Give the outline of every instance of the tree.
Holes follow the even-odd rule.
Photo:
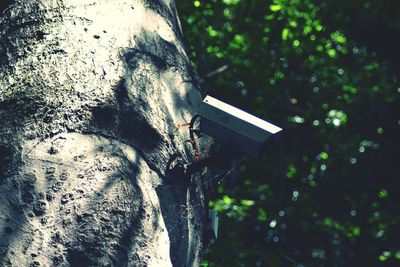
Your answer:
[[[194,174],[186,184],[169,174],[167,165],[173,155],[188,163],[193,159],[190,149],[184,143],[188,137],[186,131],[176,131],[176,125],[190,119],[201,100],[196,77],[184,51],[180,26],[173,1],[159,0],[135,1],[42,1],[16,0],[3,3],[0,25],[0,266],[172,266],[198,266],[201,248],[204,210],[200,177]]]

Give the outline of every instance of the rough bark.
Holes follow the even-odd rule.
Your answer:
[[[202,221],[204,212],[200,176],[192,176],[188,185],[166,172],[168,162],[174,154],[187,163],[194,159],[185,142],[188,131],[178,131],[175,126],[190,119],[202,99],[195,85],[196,78],[183,48],[180,28],[173,0],[16,0],[3,11],[0,20],[0,266],[198,266],[201,248]]]

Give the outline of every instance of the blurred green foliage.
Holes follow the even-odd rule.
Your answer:
[[[400,69],[399,41],[395,38],[400,35],[400,2],[396,0],[313,1],[306,0],[198,0],[194,1],[177,1],[189,55],[202,81],[202,87],[209,94],[273,122],[285,129],[286,135],[277,151],[266,156],[262,162],[246,161],[216,189],[217,197],[209,203],[222,216],[219,239],[205,251],[203,266],[400,266],[400,183],[399,179],[400,89],[398,73]]]

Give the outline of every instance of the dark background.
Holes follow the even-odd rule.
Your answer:
[[[399,72],[400,68],[400,2],[396,0],[313,1],[307,0],[224,0],[204,1],[177,1],[188,53],[202,81],[202,89],[209,94],[268,120],[284,128],[286,134],[280,148],[266,156],[261,162],[247,161],[241,165],[216,188],[217,197],[209,204],[218,210],[221,218],[219,239],[205,250],[203,266],[400,266],[400,184],[399,180],[400,96]]]

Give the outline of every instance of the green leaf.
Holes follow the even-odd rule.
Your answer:
[[[244,206],[249,207],[254,205],[256,203],[252,200],[242,199],[240,203]]]
[[[272,4],[274,5],[270,5],[270,9],[271,11],[276,12],[280,11],[282,8],[282,6],[278,4]]]
[[[290,34],[290,30],[288,28],[284,28],[282,31],[281,38],[282,36],[282,40],[287,40]]]
[[[227,205],[231,205],[233,202],[232,198],[228,197],[230,196],[224,195],[223,198],[223,202]]]

